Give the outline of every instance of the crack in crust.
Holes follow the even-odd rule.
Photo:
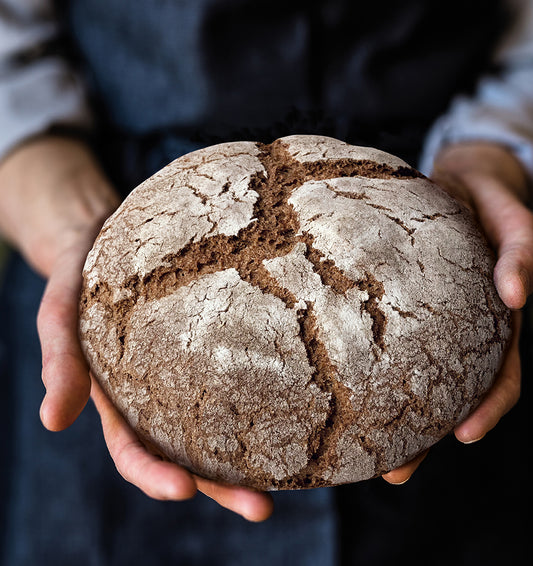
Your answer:
[[[133,275],[125,283],[126,297],[119,301],[114,300],[111,290],[103,281],[92,289],[84,287],[81,304],[82,311],[92,301],[99,301],[118,330],[119,358],[123,356],[129,318],[140,297],[147,301],[160,299],[204,275],[235,268],[243,280],[282,301],[288,309],[296,309],[300,335],[310,365],[313,369],[311,380],[321,391],[330,394],[329,408],[324,426],[315,430],[309,437],[307,451],[308,463],[296,476],[276,482],[270,479],[268,485],[278,489],[297,487],[317,487],[328,483],[319,479],[327,467],[338,458],[336,447],[342,433],[355,423],[356,415],[350,400],[351,391],[338,380],[337,371],[320,336],[313,302],[305,300],[305,308],[297,297],[277,281],[264,266],[264,261],[287,255],[297,243],[305,243],[305,257],[319,276],[323,284],[340,296],[355,288],[368,294],[368,298],[361,302],[361,308],[372,320],[373,354],[377,360],[386,349],[385,340],[387,317],[381,305],[385,290],[382,282],[368,271],[358,280],[351,279],[318,249],[314,245],[314,236],[300,229],[300,223],[292,205],[288,201],[294,190],[306,182],[357,176],[382,179],[399,178],[413,179],[423,177],[418,171],[407,167],[394,168],[373,161],[346,159],[310,162],[299,162],[291,157],[281,141],[266,146],[260,144],[259,158],[267,174],[258,173],[250,179],[250,187],[259,195],[253,207],[255,221],[232,236],[218,234],[204,237],[163,258],[161,265],[142,278]],[[382,209],[387,217],[406,232],[413,246],[415,228],[410,228],[400,219],[388,214],[391,209],[372,203],[366,203],[373,207]],[[400,419],[406,410],[415,410],[412,393],[403,403],[394,421]],[[362,449],[378,452],[376,441],[362,437]],[[111,379],[115,379],[112,366],[100,356],[100,362]],[[341,197],[365,199],[366,195],[358,195],[334,190]],[[412,219],[419,222],[441,218],[441,213]],[[412,312],[393,308],[403,318],[417,318]],[[243,455],[249,450],[243,437],[239,441]],[[424,266],[418,261],[420,271],[424,273]],[[421,305],[431,312],[430,305]],[[383,459],[378,453],[378,462]],[[495,316],[495,324],[500,328]]]

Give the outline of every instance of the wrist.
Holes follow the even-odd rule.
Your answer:
[[[451,144],[443,148],[435,158],[433,176],[436,181],[442,183],[445,187],[450,184],[462,186],[465,199],[470,201],[482,198],[483,188],[486,184],[498,185],[525,204],[529,199],[530,180],[522,164],[509,149],[500,144],[484,141],[473,141]]]

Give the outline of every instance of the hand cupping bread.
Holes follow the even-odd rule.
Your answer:
[[[80,339],[94,376],[137,434],[171,460],[204,477],[267,490],[328,486],[372,478],[405,463],[449,433],[477,404],[493,382],[510,336],[510,314],[499,298],[492,281],[493,256],[469,211],[400,159],[375,149],[352,146],[331,138],[301,135],[282,138],[267,146],[252,142],[222,143],[180,157],[135,189],[105,224],[86,261],[80,308]]]

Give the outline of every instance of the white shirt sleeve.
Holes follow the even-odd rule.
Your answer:
[[[447,113],[437,120],[427,135],[419,166],[420,170],[427,175],[431,174],[435,155],[447,144],[465,141],[489,141],[502,144],[512,151],[533,178],[533,3],[529,0],[514,0],[515,21],[494,54],[494,61],[502,71],[496,76],[483,76],[479,82],[473,96],[460,95],[453,99]]]
[[[46,47],[60,36],[60,28],[54,13],[51,0],[0,0],[0,158],[24,139],[45,131],[53,125],[85,128],[90,126],[91,120],[90,112],[82,83],[63,57],[47,53]]]

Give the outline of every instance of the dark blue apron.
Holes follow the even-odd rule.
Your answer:
[[[490,66],[491,50],[507,18],[501,0],[447,0],[443,2],[420,0],[353,1],[349,0],[84,0],[61,1],[74,48],[72,54],[85,69],[104,133],[115,148],[127,145],[130,162],[119,170],[119,179],[128,174],[127,183],[139,181],[181,153],[216,142],[247,139],[268,142],[280,136],[295,133],[320,133],[362,145],[370,145],[395,153],[415,166],[424,136],[434,119],[445,111],[454,93],[471,91],[480,72],[495,72]],[[133,172],[131,158],[134,153],[141,170]]]
[[[426,130],[458,91],[468,91],[488,62],[487,56],[503,23],[500,2],[484,0],[350,2],[304,0],[74,0],[59,3],[71,44],[66,55],[84,70],[99,121],[94,145],[113,180],[124,194],[160,167],[183,153],[212,143],[238,139],[268,141],[292,133],[319,133],[385,149],[415,162]],[[97,415],[91,404],[69,430],[56,435],[45,431],[37,419],[43,389],[40,380],[40,354],[34,321],[44,283],[14,255],[0,295],[0,369],[4,391],[0,415],[6,440],[2,447],[5,462],[0,472],[2,564],[6,566],[244,565],[331,566],[339,564],[385,564],[408,556],[411,564],[438,564],[426,555],[416,562],[414,525],[432,542],[430,531],[415,519],[416,509],[425,509],[419,479],[400,491],[380,480],[342,488],[275,494],[276,514],[263,525],[251,525],[202,496],[185,503],[161,503],[147,498],[119,477],[105,448]]]

